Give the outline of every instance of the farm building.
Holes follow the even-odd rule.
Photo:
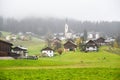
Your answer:
[[[99,46],[104,45],[105,45],[105,39],[101,37],[96,40],[95,41]]]
[[[0,40],[0,57],[5,56],[9,56],[11,53],[11,51],[13,44],[2,40]]]
[[[14,53],[18,54],[22,57],[28,56],[27,55],[27,48],[25,48],[21,46],[17,46],[13,48],[12,51]]]
[[[47,56],[51,57],[54,56],[54,50],[49,47],[45,47],[47,48],[43,48],[41,51],[43,55],[44,53],[48,55]]]
[[[77,45],[71,41],[67,41],[64,45],[64,50],[67,51],[75,51],[77,47]]]
[[[83,47],[83,49],[82,47],[83,51],[87,52],[88,51],[98,51],[98,46],[93,40],[89,40]]]
[[[54,48],[54,50],[58,50],[57,49],[61,48],[62,44],[61,45],[61,40],[58,38],[57,38],[53,40],[52,44]]]

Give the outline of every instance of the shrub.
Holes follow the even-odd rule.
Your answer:
[[[61,55],[62,54],[63,50],[64,49],[60,48],[56,51]]]

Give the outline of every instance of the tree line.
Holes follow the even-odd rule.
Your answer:
[[[45,34],[50,32],[51,33],[55,33],[64,32],[65,19],[51,18],[25,18],[21,20],[17,20],[13,18],[8,18],[6,19],[2,17],[0,17],[0,31],[6,31],[14,33],[23,32],[32,32],[42,36],[45,35]],[[68,19],[67,24],[68,24],[70,29],[74,32],[76,33],[80,33],[84,32],[85,28],[87,31],[91,31],[104,32],[106,35],[106,33],[111,35],[118,34],[120,30],[120,22],[118,21],[109,22],[105,21],[98,22],[84,21],[80,21],[72,19]]]

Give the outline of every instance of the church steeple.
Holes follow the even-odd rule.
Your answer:
[[[66,17],[65,24],[65,38],[67,33],[68,33],[68,28],[67,19]]]
[[[66,17],[65,24],[65,38],[68,39],[72,38],[72,32],[70,32],[68,24],[68,21]]]

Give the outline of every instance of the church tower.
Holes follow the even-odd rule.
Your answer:
[[[68,31],[68,27],[67,20],[66,18],[65,25],[65,36],[66,38]]]
[[[69,27],[67,23],[68,23],[67,19],[66,18],[65,25],[65,38],[68,39],[72,38],[72,31],[71,33]]]

